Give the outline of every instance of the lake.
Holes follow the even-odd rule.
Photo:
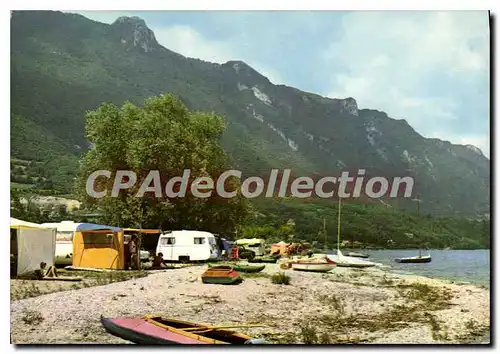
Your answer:
[[[433,262],[420,264],[406,264],[393,262],[395,258],[418,256],[419,250],[372,250],[355,250],[370,255],[369,261],[381,263],[390,267],[393,272],[408,273],[436,278],[442,278],[455,281],[461,281],[490,286],[490,250],[422,250],[423,255],[430,254]],[[342,253],[347,255],[347,249]],[[336,250],[331,253],[336,254]]]

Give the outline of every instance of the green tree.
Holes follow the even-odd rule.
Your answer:
[[[221,138],[225,128],[223,118],[213,113],[190,112],[179,99],[169,94],[147,99],[141,108],[127,101],[121,108],[106,102],[95,110],[87,113],[86,135],[93,147],[81,158],[79,172],[76,183],[76,192],[87,208],[99,209],[104,214],[102,222],[113,225],[137,227],[159,227],[163,229],[197,229],[232,235],[236,229],[236,225],[243,220],[247,213],[246,202],[239,196],[232,198],[223,198],[216,195],[215,186],[211,196],[207,198],[197,198],[191,194],[189,186],[197,177],[211,177],[215,184],[219,175],[230,168],[229,159],[221,145]],[[131,189],[122,190],[117,198],[110,196],[116,170],[133,170],[137,176],[137,182]],[[173,177],[182,176],[185,169],[190,169],[190,177],[185,197],[169,197],[165,195],[165,184]],[[108,193],[104,198],[96,199],[87,195],[85,186],[88,176],[96,170],[107,170],[112,172],[112,178],[99,178],[94,185],[96,190],[107,189]],[[142,197],[135,196],[150,171],[158,171],[162,188],[161,198],[150,191]],[[227,179],[225,191],[233,191],[239,188],[238,181],[234,179]]]

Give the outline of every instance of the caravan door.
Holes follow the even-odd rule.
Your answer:
[[[178,260],[178,258],[174,251],[175,245],[175,237],[171,234],[164,234],[166,235],[161,235],[158,241],[156,252],[156,254],[162,253],[163,255],[163,259],[167,261],[174,261]]]

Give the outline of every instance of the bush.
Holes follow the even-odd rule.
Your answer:
[[[26,308],[23,312],[23,316],[22,319],[25,324],[32,325],[37,325],[43,322],[44,318],[40,312],[35,310],[26,310]]]
[[[280,273],[273,274],[271,278],[272,283],[276,284],[280,284],[289,285],[291,280],[290,276],[289,276],[284,273],[280,272]]]
[[[306,324],[300,327],[302,340],[304,344],[317,344],[318,342],[318,336],[316,332],[316,329],[308,324]],[[328,343],[323,343],[326,344]]]

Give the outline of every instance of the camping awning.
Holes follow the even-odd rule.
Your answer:
[[[126,232],[135,232],[148,234],[157,234],[161,233],[161,230],[157,229],[140,229],[128,228],[124,228],[126,229],[122,229]]]
[[[103,225],[87,223],[81,223],[76,227],[76,231],[84,232],[87,231],[107,231],[109,230],[113,232],[118,232],[122,230],[122,228],[118,227]]]
[[[264,243],[264,240],[262,239],[253,238],[251,239],[240,239],[235,241],[235,242],[237,245],[254,244],[259,244]]]
[[[10,220],[10,226],[14,228],[21,227],[40,228],[48,228],[48,227],[35,223],[29,222],[14,218],[11,217]]]

